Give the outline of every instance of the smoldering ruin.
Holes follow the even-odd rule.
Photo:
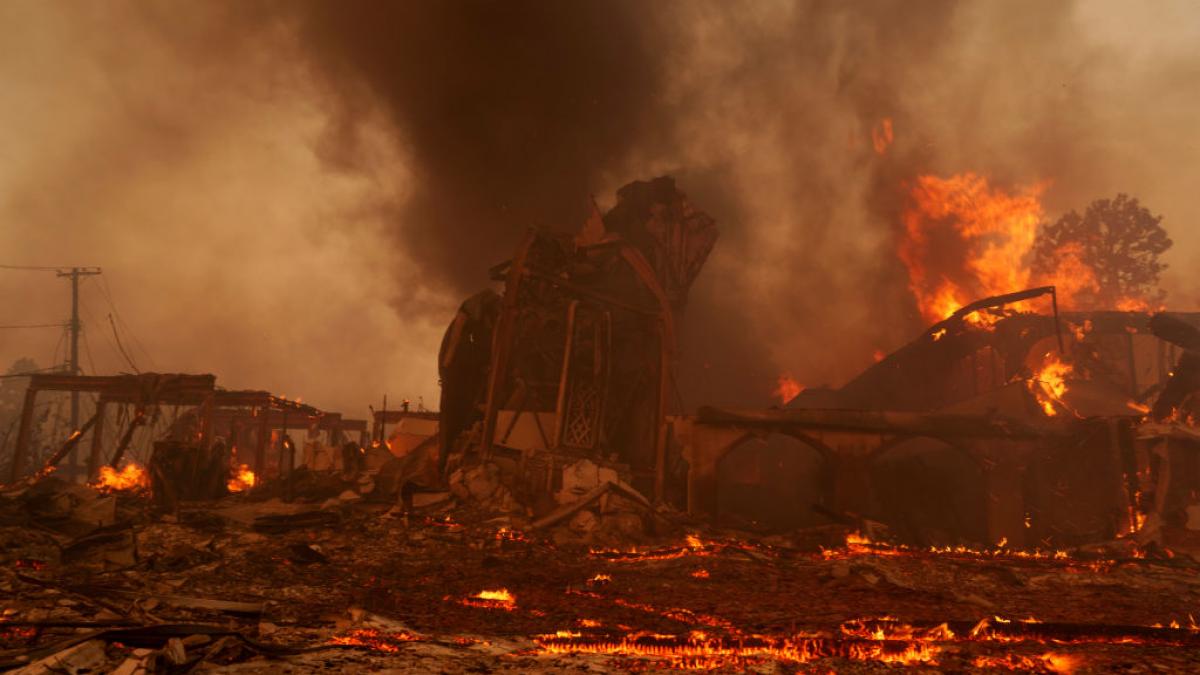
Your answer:
[[[32,234],[10,234],[1,273],[31,277],[71,299],[66,323],[36,323],[27,304],[0,304],[15,331],[61,330],[59,346],[15,339],[2,350],[55,351],[49,368],[23,357],[0,383],[0,669],[23,673],[711,670],[721,672],[1187,672],[1197,668],[1196,575],[1200,567],[1200,347],[1190,196],[1162,188],[1174,167],[1157,166],[1138,176],[1105,167],[1154,151],[1157,134],[1128,120],[1172,127],[1171,111],[1121,108],[1103,90],[1118,75],[1097,39],[1115,19],[1089,8],[1031,6],[1024,19],[984,5],[656,4],[437,3],[347,7],[305,2],[170,8],[153,3],[120,6],[110,19],[58,9],[1,9],[60,38],[95,20],[133,27],[132,47],[164,58],[134,67],[116,45],[95,52],[110,77],[141,68],[126,105],[188,130],[187,149],[119,115],[99,127],[137,141],[114,152],[120,171],[30,161],[15,170],[4,212],[46,227],[65,252],[95,254],[49,224],[75,212],[43,196],[67,175],[110,229],[113,216],[172,210],[226,134],[264,104],[271,134],[311,147],[311,157],[279,169],[308,188],[289,194],[253,171],[244,175],[298,224],[227,238],[225,197],[199,212],[183,197],[184,252],[130,236],[96,267],[54,264]],[[1171,106],[1187,107],[1175,87],[1200,53],[1163,47],[1129,66]],[[217,115],[199,116],[145,86],[164,72],[196,75],[195,94]],[[263,96],[239,88],[268,74],[280,100],[304,99],[321,111],[318,134]],[[187,170],[141,191],[125,179],[168,149]],[[219,318],[203,329],[134,330],[139,312]],[[1029,106],[979,111],[961,103],[976,68],[992,79],[975,97],[986,108],[1000,91]],[[153,286],[130,286],[126,248],[164,262]],[[1062,78],[1087,110],[1037,88]],[[223,277],[207,268],[206,240],[221,240]],[[1000,59],[987,44],[1013,40],[1026,50]],[[936,72],[946,77],[920,96],[908,85]],[[230,154],[273,158],[266,142]],[[1162,161],[1189,159],[1169,138]],[[218,197],[229,179],[205,177]]]

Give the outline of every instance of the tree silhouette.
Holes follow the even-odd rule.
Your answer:
[[[1033,268],[1034,274],[1052,278],[1067,256],[1075,257],[1095,273],[1095,285],[1076,296],[1077,308],[1111,309],[1133,301],[1157,304],[1166,296],[1158,286],[1160,274],[1168,266],[1160,261],[1160,257],[1173,243],[1161,225],[1162,217],[1154,215],[1134,198],[1119,193],[1114,199],[1098,199],[1089,205],[1082,216],[1074,210],[1064,215],[1057,221],[1043,226],[1035,242]]]

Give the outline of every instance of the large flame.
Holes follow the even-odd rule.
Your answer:
[[[233,473],[227,484],[227,489],[231,492],[239,492],[247,490],[254,487],[257,479],[255,473],[245,464],[241,464]]]
[[[1043,185],[1027,187],[1012,195],[990,186],[985,178],[969,172],[948,178],[925,175],[919,177],[911,192],[911,204],[903,216],[905,235],[898,252],[909,272],[911,288],[924,318],[931,322],[940,320],[977,298],[1028,288],[1031,274],[1025,260],[1033,245],[1043,213],[1039,198]]]
[[[1084,260],[1082,244],[1067,241],[1053,252],[1053,269],[1034,274],[1031,254],[1044,213],[1039,199],[1046,186],[1045,182],[1015,189],[1010,193],[992,185],[982,176],[969,172],[944,178],[928,175],[918,177],[910,193],[910,204],[903,214],[904,235],[898,252],[908,270],[911,288],[923,317],[930,322],[940,321],[973,300],[1022,290],[1034,286],[1055,286],[1059,306],[1071,309],[1116,309],[1122,311],[1151,311],[1155,308],[1143,298],[1121,297],[1113,307],[1086,307],[1086,298],[1100,291],[1097,271]],[[994,323],[995,317],[974,313],[966,317],[968,322],[985,327]],[[1035,308],[1025,301],[1008,305],[1009,311],[1031,311]]]
[[[131,462],[118,471],[109,466],[101,467],[98,479],[92,484],[97,488],[105,490],[127,490],[145,488],[149,487],[149,477],[144,468],[136,463]]]

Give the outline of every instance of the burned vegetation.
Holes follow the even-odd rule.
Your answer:
[[[267,392],[220,389],[211,375],[151,374],[95,377],[38,373],[30,378],[0,494],[0,668],[17,672],[309,672],[322,671],[507,672],[690,669],[763,672],[1094,672],[1197,669],[1200,490],[1200,316],[1127,308],[1079,309],[1061,284],[1022,272],[974,287],[928,271],[919,236],[902,253],[931,327],[839,388],[807,388],[783,378],[777,407],[681,409],[676,388],[681,316],[691,287],[717,241],[717,225],[666,177],[622,187],[614,207],[569,232],[531,231],[490,274],[498,286],[463,301],[436,354],[442,389],[437,413],[405,402],[359,421]],[[95,414],[64,438],[38,443],[37,397],[56,391],[94,394]],[[928,181],[907,223],[910,235],[922,232],[922,214],[971,222],[934,204],[952,184]],[[975,232],[1031,220],[1018,216],[959,230]],[[1033,238],[1009,235],[1008,243],[1028,249]]]

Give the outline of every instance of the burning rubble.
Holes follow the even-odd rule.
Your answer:
[[[791,374],[779,377],[769,409],[680,408],[674,393],[680,312],[717,238],[716,224],[666,178],[626,185],[606,213],[597,208],[575,233],[532,231],[491,274],[503,291],[485,290],[464,301],[446,331],[436,360],[443,386],[439,412],[383,405],[370,420],[355,420],[268,392],[221,390],[212,376],[148,374],[96,378],[41,373],[30,380],[29,409],[40,391],[93,391],[104,404],[50,456],[35,454],[23,425],[0,501],[0,667],[21,672],[219,669],[530,671],[682,669],[819,672],[937,671],[1106,672],[1149,660],[1168,670],[1194,670],[1199,637],[1191,578],[1200,570],[1195,461],[1200,322],[1195,316],[1081,307],[1095,277],[1072,248],[1057,250],[1060,277],[1007,263],[1029,254],[1041,212],[1038,186],[1009,193],[972,174],[914,181],[901,253],[926,330],[837,389],[804,386]],[[813,456],[816,493],[784,503],[770,493],[779,438]],[[772,529],[743,516],[727,488],[734,477],[750,487],[744,494],[817,520],[811,526]],[[89,440],[87,484],[72,483],[55,468]],[[876,153],[889,153],[894,129],[886,119],[872,133]],[[932,252],[948,247],[965,255],[953,269]],[[114,447],[99,433],[107,419],[119,428]]]

